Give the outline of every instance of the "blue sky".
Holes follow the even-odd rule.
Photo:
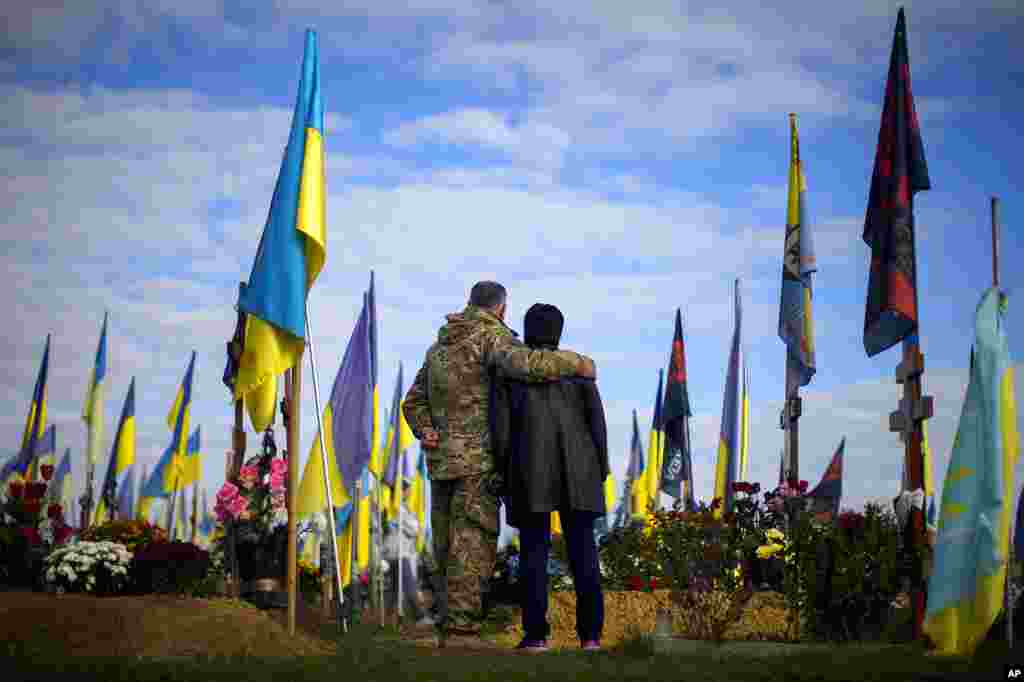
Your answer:
[[[206,441],[205,484],[220,484],[232,416],[221,376],[238,280],[247,277],[266,215],[294,103],[305,27],[320,31],[329,185],[327,266],[310,299],[321,385],[331,385],[372,269],[377,273],[381,342],[381,397],[388,404],[399,360],[411,379],[445,314],[461,308],[474,281],[494,277],[509,286],[512,327],[534,301],[556,303],[567,317],[563,344],[595,358],[607,412],[614,473],[622,481],[633,408],[648,426],[659,367],[666,365],[676,306],[685,313],[697,495],[709,497],[732,318],[731,280],[743,277],[744,332],[752,389],[751,478],[768,484],[777,472],[784,352],[776,333],[788,163],[788,111],[797,112],[819,267],[814,289],[819,372],[804,393],[801,476],[816,482],[842,434],[848,437],[844,505],[896,494],[902,448],[886,422],[900,395],[893,376],[898,350],[868,360],[861,344],[868,257],[861,235],[897,3],[877,2],[768,7],[732,2],[715,11],[689,3],[493,3],[453,0],[317,3],[283,0],[258,11],[237,2],[118,3],[62,9],[5,8],[0,70],[3,107],[0,262],[14,284],[1,295],[15,325],[0,341],[9,363],[0,370],[0,436],[14,448],[19,440],[46,332],[54,333],[49,402],[61,449],[71,446],[78,486],[86,434],[79,415],[104,308],[110,310],[110,381],[106,406],[108,448],[130,376],[137,376],[138,457],[151,466],[170,438],[163,420],[192,349],[198,350],[194,411]],[[925,391],[937,400],[930,432],[940,486],[964,392],[975,305],[990,282],[989,195],[1002,197],[1002,274],[1011,295],[1009,335],[1015,358],[1024,344],[1014,290],[1019,289],[1020,92],[1022,11],[1011,1],[959,6],[958,2],[905,2],[914,90],[933,189],[916,197]],[[311,389],[302,407],[302,458],[315,435]]]

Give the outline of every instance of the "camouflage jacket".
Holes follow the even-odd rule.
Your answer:
[[[470,304],[462,313],[447,315],[447,323],[440,328],[437,341],[428,349],[425,360],[405,397],[403,410],[406,420],[417,439],[422,439],[425,430],[432,429],[439,434],[439,447],[425,450],[429,474],[432,480],[445,480],[484,473],[497,468],[491,443],[490,414],[490,382],[496,377],[507,377],[530,381],[542,381],[576,375],[582,356],[571,351],[530,349],[515,338],[515,333],[493,314]]]

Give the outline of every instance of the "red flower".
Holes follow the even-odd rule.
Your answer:
[[[747,484],[744,482],[738,481],[732,483],[732,491],[735,493],[746,492]]]
[[[722,506],[723,501],[721,497],[715,497],[712,501],[710,509],[715,510]]]
[[[33,526],[25,526],[18,529],[23,537],[28,541],[30,545],[38,545],[42,543],[41,537],[37,529]]]
[[[26,498],[30,500],[38,500],[42,499],[46,492],[47,486],[46,482],[33,482],[26,485],[25,494]]]
[[[73,529],[67,525],[61,524],[56,526],[53,531],[55,544],[63,544],[73,533]]]
[[[37,499],[28,499],[23,503],[25,512],[30,515],[34,515],[39,513],[42,507],[41,501]]]
[[[642,577],[638,576],[632,576],[629,580],[629,586],[631,590],[638,591],[643,589],[644,582]]]
[[[798,489],[801,494],[802,494],[807,490],[808,486],[808,482],[805,480],[801,480],[798,485]]]
[[[47,509],[47,515],[50,519],[54,519],[62,517],[62,508],[60,504],[53,503],[49,505]]]
[[[45,481],[49,481],[53,474],[55,468],[51,465],[41,465],[40,470],[42,477]]]
[[[656,577],[651,577],[650,579],[649,586],[650,590],[654,590],[657,589],[658,582]]]
[[[851,511],[845,511],[839,515],[838,522],[841,528],[848,531],[859,531],[863,529],[865,524],[865,517],[859,513]]]
[[[19,481],[15,481],[10,483],[9,488],[9,496],[15,499],[20,499],[24,493],[25,487],[23,482]]]

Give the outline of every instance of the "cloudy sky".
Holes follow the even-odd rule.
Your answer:
[[[816,482],[842,435],[848,436],[844,506],[897,492],[902,446],[886,423],[900,396],[894,377],[898,349],[868,360],[861,340],[869,251],[860,240],[897,6],[890,2],[792,4],[727,3],[722,10],[684,2],[505,3],[452,0],[390,2],[279,0],[259,10],[235,1],[159,2],[15,4],[0,10],[7,28],[0,44],[0,173],[0,264],[9,284],[0,293],[10,326],[0,339],[0,436],[13,452],[19,441],[46,334],[53,333],[49,399],[60,451],[71,446],[77,485],[81,486],[86,431],[79,417],[104,310],[110,311],[107,449],[130,378],[137,377],[138,458],[151,467],[170,438],[164,420],[192,349],[198,351],[192,419],[205,431],[205,485],[219,485],[233,416],[221,381],[238,280],[248,278],[288,131],[307,26],[320,33],[322,86],[327,116],[328,249],[326,267],[309,299],[322,394],[329,390],[373,268],[378,284],[382,405],[389,404],[399,361],[409,382],[445,313],[461,309],[475,280],[495,278],[509,286],[512,327],[536,300],[557,304],[567,317],[563,344],[595,358],[608,419],[614,474],[622,481],[633,409],[648,429],[659,368],[667,363],[676,307],[685,314],[697,494],[710,497],[732,318],[731,281],[743,278],[744,337],[752,374],[751,479],[770,483],[777,473],[784,353],[777,326],[788,160],[788,112],[797,112],[819,267],[814,289],[819,372],[803,394],[801,477]],[[1020,280],[1021,103],[1023,14],[1017,2],[906,2],[913,83],[932,186],[916,203],[925,392],[936,397],[930,432],[940,486],[964,392],[975,305],[990,282],[989,196],[1003,198],[1002,274],[1011,294],[1009,344],[1019,359],[1024,336],[1015,290]],[[316,432],[308,362],[301,424],[303,459]]]

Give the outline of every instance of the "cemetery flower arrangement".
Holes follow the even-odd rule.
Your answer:
[[[288,468],[286,455],[279,458],[270,433],[264,439],[264,453],[250,459],[241,467],[238,475],[225,482],[217,494],[214,512],[219,523],[234,522],[240,541],[262,543],[270,542],[277,529],[286,521],[285,491]]]
[[[862,513],[846,509],[834,522],[824,523],[808,511],[801,511],[784,537],[773,534],[771,541],[757,551],[786,559],[784,593],[791,612],[791,627],[796,627],[799,621],[807,625],[811,637],[826,639],[861,639],[865,625],[880,622],[887,614],[887,610],[899,591],[906,561],[899,525],[894,515],[868,503]]]
[[[715,498],[710,505],[700,504],[695,511],[681,511],[681,500],[677,500],[672,510],[654,512],[653,523],[656,532],[651,534],[657,558],[666,569],[673,602],[681,607],[686,633],[693,638],[720,640],[728,626],[738,618],[749,591],[744,589],[741,568],[743,556],[750,539],[746,537],[741,520],[733,513],[718,513],[722,503],[721,498]]]
[[[599,565],[604,589],[617,590],[630,590],[636,582],[633,578],[639,578],[644,584],[649,585],[652,578],[658,579],[664,582],[666,576],[664,564],[660,563],[656,554],[656,548],[665,541],[657,528],[650,525],[657,522],[653,517],[648,519],[643,527],[633,523],[613,528],[601,538],[598,544]],[[558,548],[553,543],[553,549]]]
[[[0,544],[8,547],[17,545],[47,549],[68,542],[74,531],[64,520],[64,511],[60,504],[47,501],[47,490],[54,468],[50,465],[41,465],[40,470],[43,481],[25,481],[17,479],[9,483],[0,508]]]
[[[44,578],[47,584],[56,588],[57,592],[91,592],[99,594],[112,594],[123,590],[127,583],[128,572],[132,559],[132,555],[123,544],[106,541],[77,541],[58,548],[46,556]]]
[[[165,530],[145,520],[113,520],[90,528],[82,532],[81,539],[91,541],[110,541],[122,544],[133,554],[153,543],[169,541]]]

